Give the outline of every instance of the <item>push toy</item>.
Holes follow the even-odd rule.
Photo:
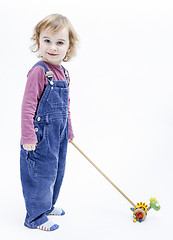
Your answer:
[[[70,140],[70,141],[77,150],[93,165],[108,181],[121,193],[133,206],[134,207],[130,209],[133,211],[133,216],[134,220],[133,220],[134,222],[139,221],[140,223],[145,220],[146,216],[147,216],[147,212],[152,208],[157,211],[160,210],[160,206],[156,199],[155,198],[151,198],[150,201],[150,206],[146,205],[146,204],[141,202],[136,205],[116,186],[99,168],[91,161],[73,141],[74,140]]]
[[[160,210],[160,206],[156,199],[154,198],[152,198],[148,201],[150,201],[150,205],[148,208],[148,205],[144,205],[146,204],[141,202],[136,204],[138,205],[134,208],[131,208],[131,209],[133,212],[133,216],[134,220],[133,220],[134,222],[138,221],[140,222],[144,221],[147,215],[147,212],[152,208],[157,211]]]

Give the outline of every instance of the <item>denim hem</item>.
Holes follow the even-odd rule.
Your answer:
[[[55,207],[53,205],[52,208],[46,212],[44,213],[47,215],[48,215],[53,211]]]
[[[31,223],[27,223],[27,221],[25,221],[24,226],[29,227],[27,228],[32,228],[32,229],[36,228],[41,225],[48,221],[49,220],[47,216],[45,215],[42,216],[42,217],[36,220]]]

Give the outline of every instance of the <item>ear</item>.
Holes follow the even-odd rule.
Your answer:
[[[69,47],[67,51],[67,53],[71,51],[71,45],[69,45]]]
[[[40,42],[38,38],[37,42],[38,46],[38,50],[40,47]]]

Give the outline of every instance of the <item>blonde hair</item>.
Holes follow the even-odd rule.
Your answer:
[[[34,41],[34,44],[30,47],[32,52],[38,52],[39,48],[39,42],[40,32],[44,30],[49,30],[53,33],[54,33],[66,27],[68,28],[69,36],[70,49],[66,54],[65,58],[62,60],[65,62],[69,61],[72,57],[76,55],[76,51],[77,45],[79,41],[76,33],[72,25],[69,20],[65,17],[59,14],[52,14],[50,15],[49,15],[42,20],[35,26],[33,35],[31,39]]]

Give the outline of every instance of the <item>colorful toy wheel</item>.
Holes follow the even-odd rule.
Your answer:
[[[140,208],[136,209],[133,213],[133,215],[134,219],[135,219],[140,222],[144,221],[146,217],[146,213],[143,209]]]

